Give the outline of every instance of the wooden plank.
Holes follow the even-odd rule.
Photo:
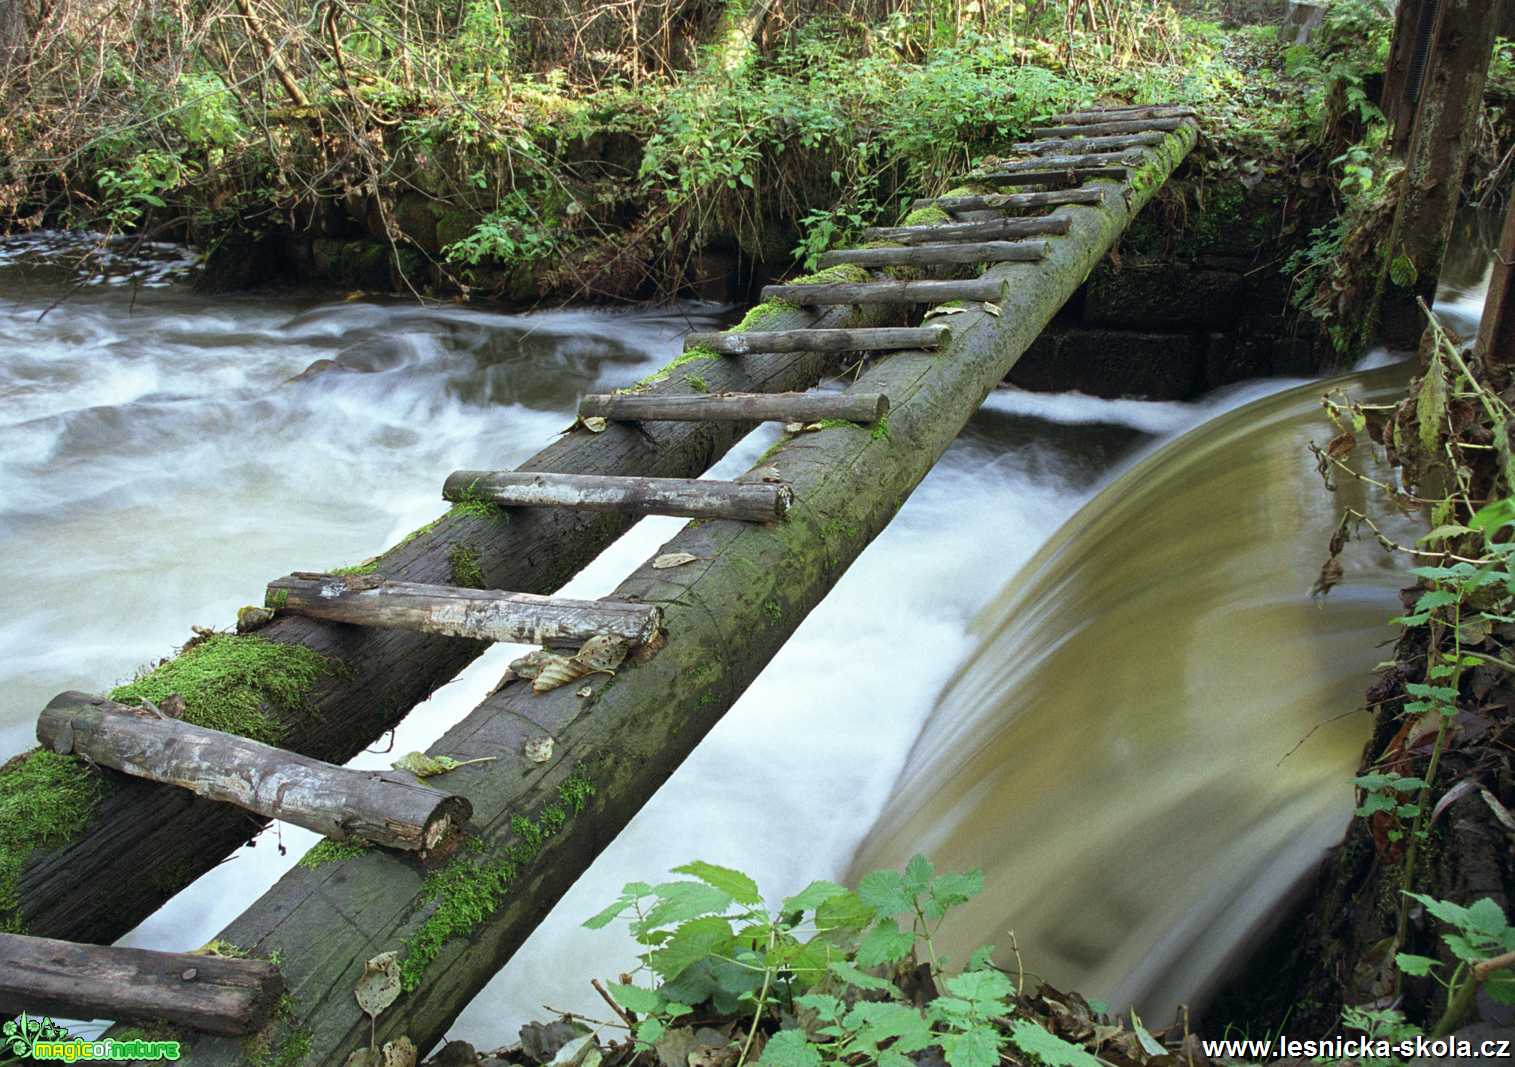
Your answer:
[[[998,300],[1002,295],[1003,282],[987,279],[962,280],[923,280],[911,281],[891,280],[855,283],[832,283],[765,286],[762,291],[762,299],[788,302],[803,306],[878,303],[938,303],[955,300],[989,301]]]
[[[1047,184],[1042,180],[1050,171],[1038,169],[1024,172],[999,172],[965,176],[959,180],[965,183],[978,183],[999,186],[1018,186]],[[1076,176],[1078,183],[1095,179],[1111,179],[1122,180],[1126,178],[1131,167],[1137,165],[1123,163],[1119,165],[1079,165],[1060,172]]]
[[[1083,138],[1053,138],[1017,143],[1011,146],[1011,151],[1018,153],[1042,154],[1093,149],[1116,149],[1149,147],[1162,143],[1166,135],[1160,132],[1143,133]]]
[[[694,395],[671,397],[647,397],[632,395],[588,395],[581,400],[579,410],[581,417],[595,416],[624,421],[665,420],[685,421],[694,420],[755,422],[772,421],[808,423],[834,419],[863,423],[874,423],[888,414],[888,399],[884,395],[847,392],[833,393],[806,393]]]
[[[1077,168],[1064,168],[1038,167],[1023,172],[1003,175],[999,184],[1022,186],[1041,186],[1048,190],[1061,190],[1075,188],[1088,177]],[[954,179],[954,182],[974,181],[979,179],[972,175]]]
[[[954,196],[914,201],[912,207],[935,206],[949,212],[958,212],[988,210],[1018,210],[1024,208],[1066,204],[1098,204],[1104,200],[1104,190],[1100,188],[1084,188],[1052,193],[1016,193]]]
[[[460,877],[496,878],[507,862],[514,878],[463,924],[441,913],[423,872],[384,850],[293,870],[220,935],[263,954],[281,951],[297,1012],[278,1034],[300,1033],[308,1067],[341,1067],[350,1051],[368,1045],[371,1027],[350,993],[364,961],[377,948],[400,947],[413,988],[376,1020],[379,1042],[405,1033],[422,1049],[433,1046],[556,902],[725,714],[896,511],[994,389],[1194,143],[1188,130],[1158,150],[1152,178],[1102,211],[1075,212],[1073,232],[1041,264],[990,268],[1013,285],[1001,317],[969,308],[943,356],[907,351],[865,368],[857,387],[891,396],[889,435],[841,426],[800,436],[761,463],[776,466],[794,487],[798,503],[786,523],[755,528],[720,522],[687,525],[657,553],[686,553],[700,562],[663,570],[649,560],[626,578],[613,595],[664,605],[670,640],[656,656],[623,669],[588,709],[569,687],[541,695],[515,681],[498,689],[435,744],[434,751],[498,757],[498,772],[473,776],[461,787],[474,801],[478,849],[461,857]],[[243,1067],[243,1053],[231,1040],[206,1038],[195,1045],[195,1067]],[[522,753],[523,741],[545,733],[556,739],[551,761],[535,765]]]
[[[1120,105],[1108,107],[1074,111],[1051,115],[1044,121],[1067,124],[1092,123],[1115,120],[1159,118],[1197,118],[1199,113],[1193,108],[1182,105]]]
[[[1138,133],[1154,131],[1173,132],[1186,125],[1195,125],[1192,118],[1176,118],[1124,119],[1082,124],[1042,127],[1034,128],[1031,132],[1041,138],[1070,137]]]
[[[37,737],[44,747],[61,754],[73,754],[137,778],[169,784],[271,819],[280,819],[335,839],[357,838],[392,848],[425,852],[446,843],[458,833],[472,812],[468,801],[424,785],[406,773],[350,770],[235,735],[202,727],[88,694],[68,691],[51,700],[38,719]]]
[[[660,514],[697,518],[721,518],[763,523],[784,517],[793,495],[785,485],[717,481],[700,479],[618,478],[516,471],[455,471],[445,480],[444,497],[449,500],[482,499],[506,507],[557,507],[576,510],[621,512],[640,515]]]
[[[701,348],[727,355],[742,355],[757,353],[883,351],[935,347],[944,340],[946,327],[887,327],[867,329],[827,329],[694,333],[686,336],[685,349]]]
[[[1029,160],[1010,162],[997,165],[995,169],[970,174],[957,179],[961,182],[970,182],[1003,177],[1020,173],[1041,171],[1045,169],[1064,168],[1083,174],[1089,171],[1099,171],[1111,169],[1121,172],[1142,162],[1142,150],[1138,148],[1117,152],[1079,152],[1063,155],[1048,155]]]
[[[1038,218],[1005,218],[986,221],[927,224],[923,225],[867,228],[863,232],[864,240],[883,240],[909,244],[935,243],[959,240],[998,240],[1047,235],[1062,235],[1069,231],[1071,220],[1065,215],[1051,215]]]
[[[825,253],[818,259],[821,267],[843,264],[877,267],[892,265],[954,265],[999,262],[1034,262],[1045,258],[1049,249],[1045,241],[1025,242],[989,241],[976,243],[949,243],[921,244],[903,247],[840,249]]]
[[[299,572],[269,584],[265,604],[277,610],[347,624],[418,631],[460,638],[511,643],[577,645],[599,634],[613,634],[636,646],[656,639],[662,619],[655,608],[613,601],[579,600],[531,594],[392,581],[373,575],[345,576]]]
[[[52,1014],[64,1018],[134,1020],[164,1020],[222,1036],[253,1033],[268,1023],[285,985],[277,967],[267,960],[228,958],[84,944],[0,932],[0,1016]]]

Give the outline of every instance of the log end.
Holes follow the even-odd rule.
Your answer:
[[[67,691],[56,696],[48,703],[39,716],[36,731],[37,739],[42,746],[58,754],[66,755],[72,752],[75,746],[74,719],[81,711],[101,709],[107,702],[106,698],[77,691]]]
[[[461,834],[465,825],[472,814],[472,803],[462,796],[450,795],[436,809],[423,827],[420,843],[420,850],[423,856],[437,850],[450,848]]]

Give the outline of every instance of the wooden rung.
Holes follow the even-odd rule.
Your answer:
[[[916,200],[912,206],[916,207],[932,205],[949,212],[960,212],[984,210],[1015,210],[1023,208],[1045,206],[1049,204],[1097,204],[1103,202],[1104,190],[1098,187],[1071,190],[1055,193],[1015,193],[944,197],[928,200]]]
[[[669,515],[697,518],[719,518],[758,522],[772,521],[785,515],[794,497],[791,489],[785,484],[743,483],[698,479],[599,476],[524,472],[456,471],[445,480],[444,497],[449,500],[483,499],[505,507],[562,507],[584,510]]]
[[[1004,282],[997,280],[980,278],[965,280],[878,281],[874,282],[782,285],[764,286],[761,299],[783,301],[802,306],[881,303],[938,303],[955,300],[996,301],[1002,298]]]
[[[1188,118],[1153,118],[1149,119],[1122,119],[1103,122],[1035,128],[1031,132],[1041,138],[1070,137],[1139,133],[1155,131],[1173,131],[1186,124],[1191,124],[1195,120]]]
[[[76,691],[54,697],[39,717],[36,734],[43,746],[61,754],[72,754],[132,776],[182,787],[202,796],[339,839],[357,838],[393,848],[424,852],[436,848],[458,834],[473,811],[468,800],[428,787],[403,773],[350,770],[240,736],[187,723],[145,707],[137,708]]]
[[[1092,169],[1116,168],[1121,171],[1140,164],[1142,160],[1141,149],[1120,152],[1102,152],[1044,156],[1028,160],[1000,164],[995,169],[965,176],[957,180],[964,182],[969,182],[1028,172],[1039,172],[1044,169],[1065,169],[1081,174]]]
[[[810,423],[830,419],[838,419],[861,423],[873,423],[884,417],[889,409],[888,397],[875,393],[791,393],[734,393],[711,395],[638,396],[634,395],[588,395],[580,401],[579,414],[583,417],[597,416],[622,421],[666,420],[671,421],[732,421],[745,423],[771,421]]]
[[[1033,184],[1043,184],[1042,177],[1049,172],[1042,170],[1015,172],[995,172],[964,177],[959,181],[1000,186],[1021,186]],[[1059,172],[1076,176],[1079,182],[1100,179],[1124,180],[1133,164],[1123,164],[1116,165],[1078,165]]]
[[[1020,186],[1041,186],[1048,190],[1063,190],[1075,188],[1084,181],[1085,177],[1074,168],[1041,168],[1009,176],[1004,179],[1004,183]],[[977,175],[968,175],[955,180],[959,182],[968,182],[979,180]]]
[[[265,605],[278,611],[331,621],[499,642],[562,645],[579,644],[599,634],[612,634],[636,645],[652,641],[660,632],[663,612],[656,606],[622,601],[555,598],[531,594],[393,581],[371,575],[338,576],[305,571],[269,583]],[[480,472],[460,472],[447,479],[450,488],[461,473],[485,476]],[[447,499],[458,500],[467,494],[462,490]],[[570,477],[531,474],[527,478]]]
[[[951,243],[923,244],[901,247],[843,249],[824,253],[818,260],[822,268],[840,264],[852,264],[871,267],[895,265],[937,265],[1003,262],[1034,262],[1045,258],[1050,249],[1045,241],[988,241],[976,243]]]
[[[1050,115],[1045,121],[1066,124],[1149,118],[1198,118],[1198,112],[1193,108],[1182,105],[1122,105],[1103,108],[1095,108]]]
[[[1017,143],[1011,146],[1012,152],[1042,155],[1049,153],[1076,152],[1091,149],[1107,149],[1114,150],[1155,146],[1162,143],[1168,135],[1157,131],[1132,134],[1082,138],[1053,138],[1035,141]]]
[[[255,1032],[267,1025],[286,985],[276,966],[269,961],[86,944],[6,933],[0,935],[0,1013],[10,1020],[25,1011],[32,1018],[52,1015],[60,1018],[146,1021],[159,1020],[209,1033],[239,1036]],[[154,1055],[130,1062],[158,1061]]]
[[[937,223],[924,225],[868,228],[863,231],[864,240],[886,240],[909,244],[937,243],[958,240],[995,240],[1045,235],[1068,234],[1072,221],[1067,215],[1053,215],[1039,218],[1006,218],[980,222]]]
[[[727,355],[743,355],[755,353],[783,353],[807,351],[886,351],[906,349],[931,349],[943,342],[948,331],[945,327],[933,327],[834,329],[804,329],[773,331],[747,331],[728,333],[692,333],[685,337],[685,349],[701,348]]]

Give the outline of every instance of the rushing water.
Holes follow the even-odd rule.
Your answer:
[[[0,540],[0,578],[13,606],[0,625],[0,758],[29,746],[37,710],[62,688],[104,689],[188,638],[190,623],[222,625],[274,575],[363,559],[438,513],[440,480],[453,468],[515,465],[567,424],[579,393],[623,385],[669,359],[688,329],[710,327],[712,308],[610,313],[570,311],[514,316],[458,308],[194,295],[182,285],[183,257],[159,248],[145,285],[87,285],[51,311],[77,244],[52,237],[0,248]],[[562,902],[453,1029],[479,1045],[507,1042],[542,1006],[597,1011],[587,979],[629,969],[635,949],[623,936],[578,927],[628,880],[651,880],[692,857],[746,868],[774,898],[818,877],[839,877],[882,810],[870,847],[880,856],[904,806],[952,797],[954,765],[973,762],[972,718],[999,707],[998,677],[1057,655],[1051,622],[1028,644],[988,652],[970,622],[1076,511],[1080,518],[1055,543],[1065,546],[1095,524],[1113,542],[1187,494],[1154,477],[1172,461],[1149,457],[1079,513],[1112,473],[1187,429],[1229,425],[1234,436],[1304,402],[1293,396],[1210,421],[1290,383],[1249,384],[1188,406],[997,392],[899,514],[715,730]],[[1087,853],[1115,903],[1135,899],[1110,851],[1139,833],[1206,894],[1229,892],[1227,841],[1181,865],[1172,842],[1190,808],[1112,796],[1105,808],[1061,785],[1136,744],[1189,752],[1181,770],[1221,758],[1211,748],[1256,746],[1254,718],[1276,717],[1265,697],[1286,687],[1319,719],[1352,707],[1362,686],[1361,668],[1347,684],[1339,660],[1371,654],[1368,616],[1382,619],[1381,588],[1371,582],[1338,592],[1322,614],[1293,614],[1268,599],[1303,601],[1333,505],[1311,480],[1299,430],[1268,453],[1270,521],[1248,541],[1253,557],[1220,561],[1241,529],[1221,501],[1194,504],[1173,545],[1142,570],[1112,551],[1046,591],[1041,617],[1086,625],[1109,638],[1044,693],[1042,769],[1017,752],[1010,762],[1029,781],[1078,801],[1040,806],[1039,845],[964,821],[969,793],[897,853],[928,849],[945,865],[994,864],[948,838],[989,844],[1036,870],[1035,848]],[[1175,707],[1171,732],[1156,724],[1129,741],[1092,668],[1125,662],[1122,690],[1146,691],[1160,666],[1130,649],[1160,632],[1173,644],[1244,646],[1261,658],[1275,639],[1295,656],[1278,675],[1256,666],[1253,685],[1197,706]],[[179,950],[206,942],[314,842],[308,832],[277,826],[178,897],[124,940]],[[1346,801],[1340,724],[1319,733],[1279,768],[1273,739],[1243,781],[1210,797],[1274,813],[1274,825],[1315,816],[1289,801],[1301,781],[1335,819]],[[482,699],[515,649],[497,647],[405,720],[390,751],[363,753],[353,765],[384,766],[399,753],[425,746]],[[672,534],[679,520],[647,519],[575,579],[568,595],[601,596]],[[773,439],[771,429],[751,435],[710,476],[738,473]],[[1212,595],[1208,608],[1181,595],[1150,615],[1128,605],[1174,587]],[[1342,653],[1321,663],[1288,628],[1302,621],[1312,639]],[[1189,581],[1152,572],[1175,561],[1197,575],[1218,566],[1224,574]],[[1179,935],[1155,922],[1129,932],[1157,944]],[[985,698],[930,710],[940,689]],[[288,380],[320,358],[341,367],[303,381]],[[1070,554],[1053,548],[1038,555],[1031,576]],[[1264,590],[1244,570],[1255,563],[1276,574]],[[1152,765],[1152,790],[1173,799],[1178,793]],[[1239,497],[1249,482],[1227,480],[1210,495]],[[1071,688],[1081,672],[1089,697],[1081,710]],[[1250,445],[1223,453],[1251,470]],[[1063,895],[1065,884],[1048,881],[1035,896]]]

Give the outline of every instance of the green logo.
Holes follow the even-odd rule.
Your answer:
[[[35,1061],[71,1063],[103,1061],[127,1062],[168,1060],[177,1062],[181,1057],[181,1046],[179,1041],[125,1040],[106,1038],[92,1041],[71,1036],[66,1028],[56,1023],[50,1018],[36,1018],[24,1012],[19,1016],[0,1025],[0,1062]]]

